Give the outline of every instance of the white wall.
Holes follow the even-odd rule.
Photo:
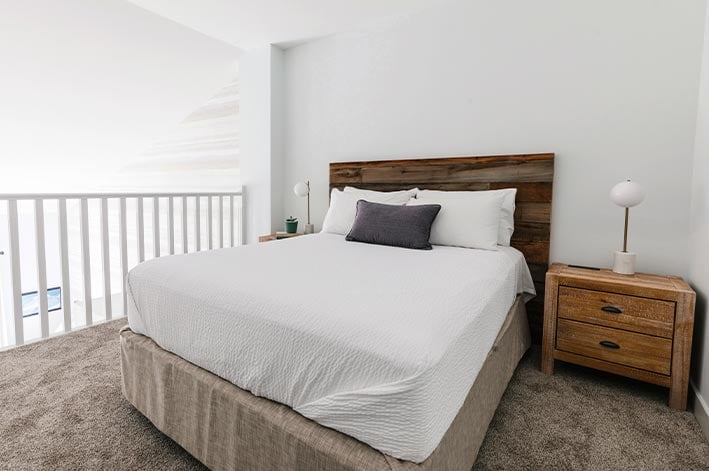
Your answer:
[[[242,55],[240,65],[241,95],[240,128],[241,136],[241,178],[246,192],[244,202],[245,208],[244,219],[246,226],[246,242],[251,243],[257,241],[259,235],[269,234],[272,230],[281,230],[282,222],[283,181],[282,177],[283,159],[282,155],[283,137],[282,119],[283,97],[282,69],[283,51],[274,46],[269,45],[245,51]]]
[[[218,90],[235,78],[239,50],[121,0],[103,0],[99,2],[80,0],[3,1],[0,17],[0,136],[0,191],[23,191],[76,190],[94,186],[108,175],[111,181],[122,166],[135,159],[155,141],[159,140]]]
[[[236,79],[240,50],[121,0],[88,1],[84,0],[3,1],[0,16],[0,193],[13,192],[82,191],[101,188],[202,189],[220,184],[222,188],[236,189],[239,185],[238,174],[199,168],[183,153],[174,153],[173,167],[181,167],[182,173],[171,173],[168,182],[164,177],[168,172],[153,168],[149,171],[144,168],[145,159],[155,165],[156,151],[152,144],[164,144],[167,139],[203,143],[221,120],[205,121],[204,105],[222,88]],[[23,292],[36,290],[32,205],[19,204]],[[56,206],[45,207],[48,283],[50,287],[59,284]],[[0,256],[0,346],[12,343],[8,292],[9,258]],[[82,297],[76,260],[71,260],[72,292],[71,301]],[[0,250],[7,250],[6,207],[0,202]],[[39,332],[38,316],[25,321],[26,339]],[[93,297],[102,296],[101,285],[96,282],[100,263],[93,263]],[[194,110],[201,111],[202,120],[188,119],[190,126],[179,126]],[[91,237],[91,260],[98,261],[96,239]],[[52,332],[63,314],[57,312],[50,315]],[[120,287],[120,273],[112,273],[114,290]],[[77,222],[70,202],[70,233]],[[150,218],[146,213],[146,230],[150,233]],[[70,253],[76,253],[76,247],[70,244]],[[214,160],[214,148],[208,157]],[[91,227],[97,227],[92,216]],[[112,248],[112,257],[119,253]],[[75,316],[81,312],[75,307]]]
[[[277,47],[271,46],[271,101],[270,106],[272,119],[271,124],[271,202],[272,206],[271,213],[271,231],[284,231],[284,223],[282,215],[284,211],[284,194],[287,190],[284,180],[284,88],[284,52]]]
[[[695,404],[695,411],[698,405],[705,407],[704,414],[697,410],[697,416],[704,428],[707,438],[709,434],[709,412],[706,408],[709,403],[709,322],[707,318],[709,314],[708,300],[709,294],[709,15],[704,40],[703,67],[702,71],[697,119],[693,175],[691,188],[692,194],[689,241],[690,260],[689,267],[689,280],[697,294],[697,305],[695,317],[695,327],[693,360],[693,383],[702,398],[703,404]]]
[[[639,270],[686,274],[689,192],[703,24],[703,0],[676,2],[648,2],[644,0],[573,2],[563,0],[515,1],[461,1],[355,32],[336,35],[285,51],[286,100],[285,133],[286,162],[283,186],[287,189],[299,180],[312,179],[313,222],[319,227],[327,208],[328,163],[333,161],[434,156],[447,156],[551,151],[557,153],[551,260],[608,267],[612,252],[621,246],[623,212],[608,200],[608,190],[617,182],[629,176],[643,184],[649,194],[645,202],[631,213],[629,249],[639,252]],[[290,192],[284,191],[284,213],[305,217],[305,204]]]

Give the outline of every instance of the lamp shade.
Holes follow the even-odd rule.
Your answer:
[[[298,182],[294,187],[294,192],[297,196],[302,197],[306,197],[309,193],[309,187],[307,183],[303,182]]]
[[[610,198],[613,203],[621,207],[630,208],[638,205],[645,199],[645,192],[639,184],[630,180],[626,180],[615,185],[610,192]]]

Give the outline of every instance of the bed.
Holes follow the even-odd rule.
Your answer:
[[[417,187],[435,189],[485,189],[515,186],[518,190],[516,228],[512,246],[495,252],[438,246],[430,252],[346,242],[342,236],[319,234],[277,242],[152,260],[133,269],[129,276],[129,327],[120,332],[124,396],[161,430],[212,469],[470,469],[502,393],[530,341],[524,298],[543,289],[535,275],[547,262],[553,155],[535,155],[343,163],[331,164],[331,188],[347,185],[383,190]]]

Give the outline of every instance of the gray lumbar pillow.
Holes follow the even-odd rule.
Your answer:
[[[429,241],[432,224],[441,208],[440,204],[430,204],[414,206],[406,206],[383,204],[358,200],[355,221],[345,240],[416,249],[430,250],[432,247]]]

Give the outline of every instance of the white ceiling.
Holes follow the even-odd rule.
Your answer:
[[[310,39],[352,29],[364,24],[388,17],[411,13],[431,5],[441,4],[443,0],[128,0],[132,3],[203,33],[243,49],[265,44],[278,44],[285,47]]]

